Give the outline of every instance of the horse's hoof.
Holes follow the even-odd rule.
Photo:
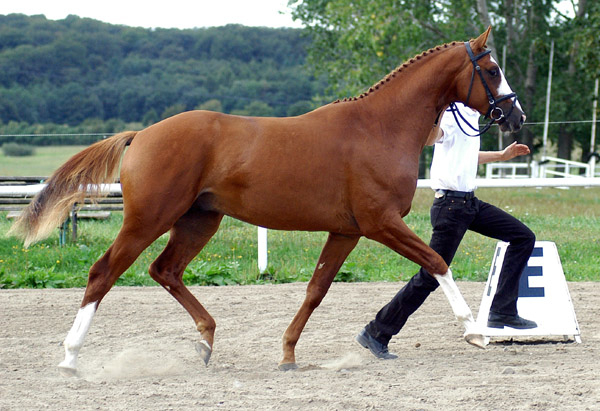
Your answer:
[[[196,350],[200,355],[200,356],[205,363],[205,365],[208,365],[212,352],[212,350],[210,346],[207,341],[203,340],[199,341],[201,342],[195,344],[195,348]]]
[[[489,338],[487,338],[480,334],[476,334],[470,333],[472,334],[465,334],[464,337],[466,341],[470,344],[475,346],[479,348],[485,349],[489,341]]]
[[[68,377],[73,377],[77,376],[77,369],[60,364],[59,363],[58,368],[59,371],[63,376]]]
[[[279,364],[278,368],[282,371],[287,371],[294,370],[298,369],[298,366],[295,364],[297,363],[281,363],[283,364]]]

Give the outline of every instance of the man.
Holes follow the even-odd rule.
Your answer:
[[[431,168],[432,187],[435,191],[435,198],[430,213],[433,230],[430,245],[449,266],[467,229],[509,243],[500,274],[496,293],[491,304],[487,326],[495,328],[510,327],[520,329],[536,328],[537,324],[518,315],[517,304],[519,279],[534,247],[535,235],[530,229],[514,217],[494,206],[480,200],[474,196],[477,165],[497,161],[506,161],[530,152],[526,145],[513,143],[501,151],[489,152],[480,151],[480,139],[466,134],[464,130],[478,130],[479,113],[457,102],[454,109],[450,108],[443,115],[437,136]],[[355,338],[358,343],[372,352],[377,358],[392,359],[398,357],[388,352],[388,344],[393,335],[397,334],[411,315],[439,285],[436,279],[422,267],[411,279]],[[451,110],[459,110],[462,117],[471,127],[457,124],[461,116]]]

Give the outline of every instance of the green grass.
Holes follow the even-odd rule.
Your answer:
[[[523,189],[479,189],[478,196],[483,200],[490,202],[511,213],[528,225],[536,234],[538,240],[554,241],[557,245],[567,280],[572,281],[600,281],[600,244],[598,240],[600,229],[600,188],[572,188],[568,190],[527,188]],[[248,284],[275,282],[308,281],[328,234],[324,233],[269,231],[269,266],[266,273],[260,274],[257,269],[256,227],[225,217],[220,229],[210,243],[189,265],[184,275],[185,283],[207,285]],[[113,213],[109,221],[80,221],[78,242],[58,247],[58,230],[48,239],[27,249],[13,238],[0,237],[0,288],[29,287],[81,287],[86,285],[88,269],[108,248],[119,230],[122,220],[121,213]],[[416,265],[381,245],[362,238],[335,279],[345,281],[390,281],[407,280],[419,269]],[[468,231],[451,266],[455,277],[467,280],[486,281],[496,241]],[[148,267],[166,245],[168,235],[164,235],[148,248],[118,281],[117,285],[156,285],[147,273]],[[404,220],[426,243],[430,236],[429,210],[433,193],[428,189],[419,189],[416,194],[412,211]],[[10,224],[0,212],[0,234],[6,233]]]
[[[36,146],[34,156],[22,157],[5,156],[0,149],[0,176],[48,176],[57,168],[65,162],[69,157],[82,150],[86,146]]]

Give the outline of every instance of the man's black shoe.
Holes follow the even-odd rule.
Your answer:
[[[382,344],[374,338],[364,329],[354,338],[361,346],[370,350],[372,354],[381,359],[395,359],[399,356],[389,353],[387,345]]]
[[[537,327],[537,323],[533,321],[529,320],[523,318],[518,315],[506,315],[490,312],[488,318],[487,327],[492,328],[501,328],[508,327],[516,329],[531,329]]]

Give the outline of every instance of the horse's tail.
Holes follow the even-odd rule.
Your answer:
[[[72,206],[76,202],[82,203],[86,197],[93,198],[101,197],[101,185],[114,182],[119,166],[122,155],[126,147],[133,139],[138,132],[127,131],[98,142],[90,146],[73,156],[50,176],[41,192],[37,194],[8,232],[9,235],[14,235],[23,239],[26,247],[49,236],[52,230],[61,224],[67,217]]]

